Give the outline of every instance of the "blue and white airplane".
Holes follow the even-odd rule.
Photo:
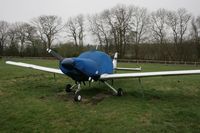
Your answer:
[[[8,61],[5,62],[8,64],[13,65],[30,68],[43,71],[60,74],[64,74],[68,76],[74,80],[75,84],[71,86],[70,84],[66,85],[66,91],[69,92],[75,89],[75,93],[74,100],[77,101],[81,101],[82,98],[79,92],[81,88],[80,86],[82,82],[84,85],[86,81],[91,82],[96,81],[100,81],[104,83],[113,91],[116,95],[121,96],[123,95],[123,90],[120,88],[117,90],[111,85],[106,81],[115,79],[124,78],[138,78],[145,77],[164,76],[183,75],[200,74],[200,70],[192,70],[170,71],[150,72],[128,73],[122,73],[118,74],[113,72],[116,70],[127,70],[140,71],[142,67],[136,68],[121,68],[117,67],[117,53],[115,53],[113,61],[110,56],[103,52],[95,50],[92,51],[88,51],[81,54],[77,57],[68,58],[64,58],[52,50],[51,49],[47,49],[47,51],[59,60],[59,69],[52,68],[46,67],[30,64],[18,62]]]

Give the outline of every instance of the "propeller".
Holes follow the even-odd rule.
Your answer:
[[[64,59],[62,56],[52,50],[48,48],[47,47],[47,52],[51,54],[56,58],[61,61]]]

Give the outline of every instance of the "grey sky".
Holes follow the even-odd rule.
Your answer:
[[[77,15],[81,13],[86,14],[91,14],[99,12],[105,9],[110,8],[120,3],[120,4],[124,4],[128,5],[133,4],[137,6],[144,7],[148,8],[150,11],[155,10],[159,8],[163,8],[170,9],[170,10],[177,9],[183,7],[187,9],[190,12],[195,15],[200,15],[200,0],[0,0],[0,20],[5,20],[10,22],[21,21],[29,21],[31,18],[36,17],[40,15],[56,15],[61,16],[65,21],[68,17],[72,16]]]

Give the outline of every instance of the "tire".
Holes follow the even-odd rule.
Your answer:
[[[83,99],[82,98],[80,94],[78,92],[76,95],[75,93],[74,100],[74,101],[79,102]]]
[[[71,84],[67,84],[65,90],[67,93],[70,92],[71,92]]]
[[[117,91],[117,96],[123,96],[123,91],[120,87]]]

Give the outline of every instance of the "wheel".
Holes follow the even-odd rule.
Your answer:
[[[117,96],[122,96],[123,95],[123,91],[120,87],[117,91]]]
[[[78,92],[76,95],[75,93],[74,101],[79,102],[80,102],[82,98],[80,94]]]
[[[71,92],[71,84],[67,84],[65,90],[67,92]]]

